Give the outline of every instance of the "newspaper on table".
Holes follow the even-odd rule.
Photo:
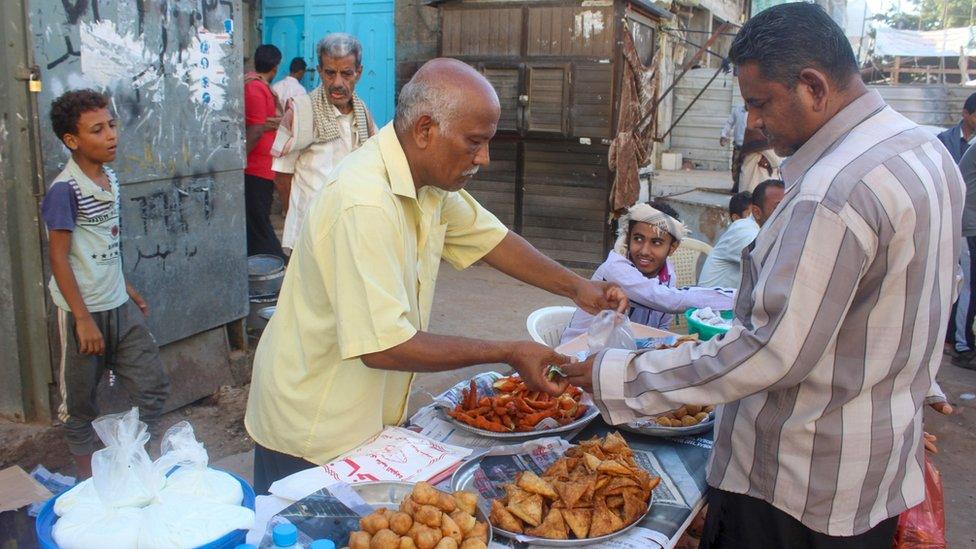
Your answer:
[[[474,381],[479,395],[488,395],[496,393],[493,384],[498,380],[507,376],[498,372],[492,371],[477,374],[473,378],[460,382],[434,398],[433,402],[417,411],[408,421],[412,429],[427,437],[445,443],[474,449],[495,447],[501,441],[497,438],[483,436],[461,428],[454,422],[447,419],[443,411],[455,408],[463,400],[462,391],[469,388],[470,382]],[[560,426],[555,420],[548,418],[538,424],[534,430],[524,433],[526,439],[544,434],[546,430]],[[584,394],[580,402],[590,407],[586,414],[598,414],[597,409],[589,394]],[[581,427],[576,430],[558,433],[559,437],[570,438],[583,429]]]
[[[635,527],[605,543],[590,545],[597,548],[634,549],[659,546],[671,548],[700,509],[705,489],[705,471],[712,444],[711,435],[677,438],[655,438],[621,432],[633,450],[635,460],[652,475],[660,477],[661,481],[653,491],[653,502],[649,512]],[[521,446],[496,448],[486,452],[475,475],[474,486],[486,501],[503,496],[502,484],[514,481],[517,473],[528,469],[540,474],[566,450],[558,445],[540,445],[540,441],[532,441]],[[604,436],[613,429],[600,421],[588,427],[577,439],[583,440],[596,436]],[[518,549],[533,547],[529,544],[507,539],[496,535],[495,543]]]
[[[403,482],[440,481],[442,476],[457,467],[472,451],[468,448],[443,443],[410,430],[398,427],[388,427],[360,446],[340,456],[326,465],[301,471],[273,483],[269,489],[272,495],[297,501],[320,489],[340,482],[351,483],[377,481],[399,481]]]

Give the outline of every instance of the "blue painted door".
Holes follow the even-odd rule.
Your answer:
[[[282,51],[283,59],[277,78],[287,75],[289,61],[296,56],[304,57],[310,68],[317,66],[316,43],[329,32],[347,32],[357,37],[363,44],[363,75],[355,90],[364,100],[380,127],[392,119],[394,113],[395,73],[395,47],[394,0],[263,0],[263,41],[276,45]],[[309,91],[320,84],[317,72],[309,69],[303,83]]]

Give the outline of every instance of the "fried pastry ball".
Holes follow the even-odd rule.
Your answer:
[[[399,535],[403,536],[407,534],[414,522],[410,515],[404,512],[394,512],[389,517],[389,528]]]
[[[477,495],[470,492],[458,491],[453,494],[457,507],[470,515],[476,514],[477,502]]]
[[[367,516],[360,519],[360,529],[367,532],[371,535],[374,535],[381,530],[389,528],[389,521],[384,508],[383,512],[377,511]]]
[[[428,505],[422,505],[416,512],[414,515],[414,520],[432,528],[439,529],[441,525],[441,518],[443,514],[438,508]]]
[[[363,530],[351,533],[349,541],[349,549],[370,549],[371,535]]]
[[[369,549],[399,549],[399,544],[400,536],[391,530],[387,529],[381,529],[372,538],[369,543]]]

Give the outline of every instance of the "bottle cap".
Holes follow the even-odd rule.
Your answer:
[[[333,541],[326,539],[320,539],[313,541],[309,547],[309,549],[336,549],[335,543]]]
[[[298,536],[298,530],[293,524],[287,523],[275,525],[273,532],[273,540],[275,545],[279,547],[291,547],[297,542]]]

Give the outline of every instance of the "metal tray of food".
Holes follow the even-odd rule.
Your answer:
[[[415,487],[414,483],[390,481],[376,481],[351,484],[350,488],[354,491],[368,504],[375,508],[384,507],[396,511],[404,498],[409,497]],[[476,520],[486,523],[488,527],[488,540],[492,540],[493,528],[489,519],[486,505],[483,499],[473,486],[468,491],[475,493],[479,499]]]
[[[599,416],[599,411],[590,399],[582,403],[588,406],[586,413],[578,419],[566,424],[550,428],[528,431],[497,432],[480,429],[457,420],[450,416],[444,408],[437,408],[441,418],[460,429],[483,437],[515,441],[526,440],[574,431],[583,428]]]
[[[652,489],[648,504],[648,508],[641,517],[619,530],[603,536],[583,539],[558,540],[525,535],[507,531],[493,526],[489,523],[489,533],[496,533],[504,537],[538,546],[565,547],[584,547],[608,541],[626,532],[641,522],[654,503],[654,493]],[[451,490],[456,491],[464,490],[478,494],[479,517],[482,513],[486,516],[490,510],[491,503],[482,496],[476,487],[475,473],[479,468],[485,453],[462,464],[453,474],[451,482]]]
[[[704,433],[709,431],[713,428],[715,421],[715,417],[714,412],[711,412],[708,419],[695,425],[679,427],[669,427],[657,424],[653,419],[650,419],[618,425],[617,427],[623,430],[634,433],[644,435],[660,437],[677,437],[694,435]]]

